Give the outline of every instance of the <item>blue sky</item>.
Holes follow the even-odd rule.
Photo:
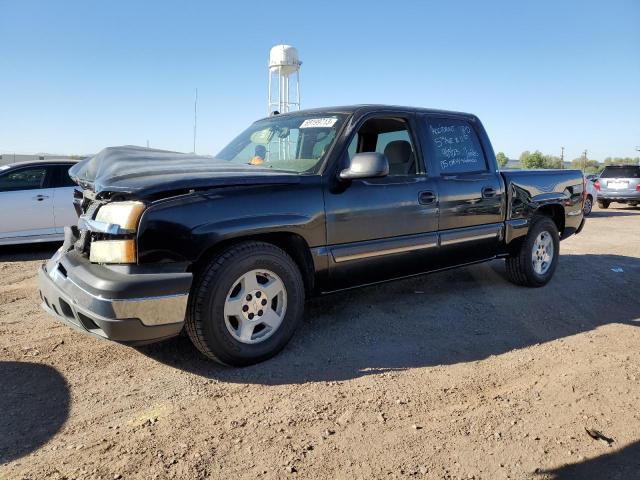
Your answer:
[[[567,159],[578,157],[587,148],[590,157],[601,160],[607,156],[636,156],[640,141],[640,2],[636,0],[503,2],[453,1],[377,2],[370,1],[224,2],[60,1],[0,0],[0,152],[93,153],[108,145],[134,144],[186,151],[192,150],[193,88],[199,89],[198,153],[215,153],[253,120],[266,114],[267,60],[270,47],[281,42],[298,47],[302,61],[302,107],[363,103],[393,103],[473,112],[482,119],[496,148],[515,158],[526,149],[559,155],[562,145]]]

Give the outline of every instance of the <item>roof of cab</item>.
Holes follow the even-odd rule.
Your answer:
[[[472,114],[463,112],[426,108],[394,105],[374,104],[356,104],[356,105],[325,107],[307,109],[284,113],[279,113],[278,116],[283,115],[311,114],[334,113],[343,113],[347,114],[379,112],[383,113],[386,111],[402,111],[422,113],[451,115],[462,116],[470,118],[477,118]]]

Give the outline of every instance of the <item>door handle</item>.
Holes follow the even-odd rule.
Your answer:
[[[485,198],[491,198],[496,196],[496,191],[494,188],[490,187],[484,187],[482,190],[482,197]]]
[[[429,204],[433,203],[436,199],[436,196],[434,192],[430,191],[423,191],[419,193],[419,203],[422,204]]]
[[[41,201],[48,198],[50,197],[46,195],[43,195],[39,194],[32,198],[38,201]]]

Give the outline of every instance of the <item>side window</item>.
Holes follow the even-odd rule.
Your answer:
[[[435,119],[428,120],[427,133],[433,161],[437,163],[442,174],[454,174],[478,172],[483,172],[487,170],[487,165],[480,142],[474,130],[467,121],[453,119]]]
[[[347,150],[350,159],[357,153],[366,152],[376,152],[384,154],[389,162],[389,176],[399,176],[416,175],[417,169],[415,150],[407,124],[404,120],[395,118],[373,118],[365,122],[354,136]]]
[[[38,189],[43,188],[45,184],[47,170],[45,166],[41,167],[24,168],[9,172],[0,176],[0,192],[27,190]]]
[[[68,171],[71,165],[60,165],[56,167],[55,182],[53,186],[57,188],[71,187],[75,187],[76,185],[69,176]]]

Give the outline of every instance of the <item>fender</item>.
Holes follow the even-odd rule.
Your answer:
[[[224,188],[203,192],[197,192],[152,203],[142,216],[138,233],[138,263],[175,262],[194,263],[207,251],[219,244],[233,239],[271,234],[289,233],[301,237],[311,249],[326,246],[325,216],[321,185],[321,177],[308,177],[298,185],[267,185],[239,188]]]

